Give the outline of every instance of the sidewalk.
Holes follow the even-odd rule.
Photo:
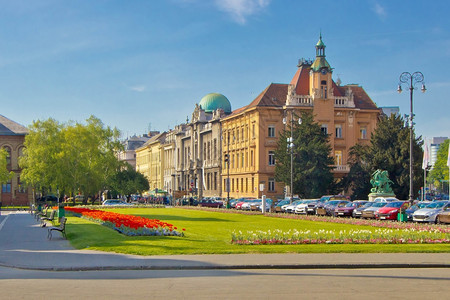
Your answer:
[[[241,254],[219,255],[181,255],[147,256],[126,255],[86,250],[75,250],[57,231],[53,235],[52,241],[47,239],[47,229],[40,226],[33,216],[26,212],[4,214],[3,211],[0,220],[0,266],[29,269],[61,271],[78,270],[149,270],[216,269],[314,269],[337,268],[450,268],[450,253],[359,253],[293,254]]]

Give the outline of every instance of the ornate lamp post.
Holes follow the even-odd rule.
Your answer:
[[[424,93],[426,90],[424,82],[424,75],[420,72],[408,73],[410,72],[404,72],[400,75],[399,82],[400,80],[397,91],[400,93],[402,92],[401,84],[406,84],[406,85],[410,91],[410,114],[408,120],[410,131],[410,183],[409,200],[412,204],[414,200],[413,197],[413,152],[414,130],[414,124],[413,119],[414,121],[413,106],[413,92],[417,83],[422,83],[421,91]]]
[[[287,146],[288,150],[290,153],[290,203],[294,202],[293,201],[293,147],[294,149],[293,136],[294,117],[294,113],[292,109],[291,114],[291,119],[290,121],[291,125],[290,132],[291,136],[287,138]],[[287,119],[285,116],[283,119],[283,124],[286,125],[287,123]],[[299,126],[302,122],[301,118],[299,116],[298,121]]]

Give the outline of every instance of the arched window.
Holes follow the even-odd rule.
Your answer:
[[[7,163],[7,167],[10,168],[11,168],[11,148],[9,146],[5,146],[4,148],[7,153],[6,159]]]

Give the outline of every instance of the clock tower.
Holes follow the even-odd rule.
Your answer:
[[[315,60],[311,66],[310,77],[310,94],[316,99],[327,99],[331,98],[332,94],[332,69],[325,57],[325,49],[326,47],[322,40],[322,37],[320,33],[320,38],[316,45],[316,56]]]

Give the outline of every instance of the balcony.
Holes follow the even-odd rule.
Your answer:
[[[314,106],[314,98],[313,100],[312,96],[306,95],[296,95],[288,98],[288,100],[286,104],[288,106],[295,106],[310,107]]]
[[[338,173],[348,173],[350,170],[350,166],[348,165],[337,165],[333,166],[333,172]]]
[[[354,108],[355,106],[354,101],[349,99],[348,97],[335,97],[335,107],[348,108]]]

